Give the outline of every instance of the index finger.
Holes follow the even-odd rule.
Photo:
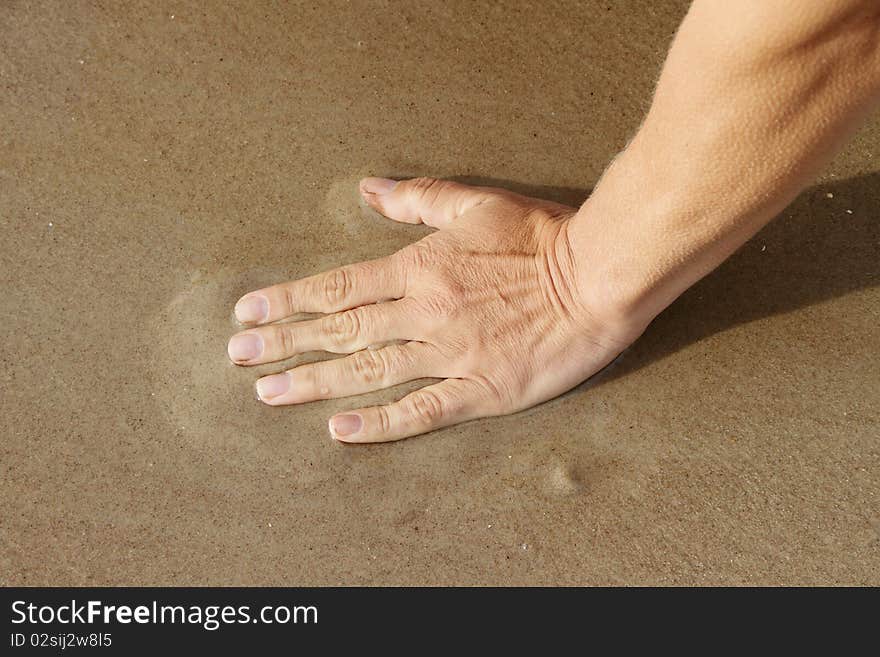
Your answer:
[[[272,286],[251,292],[241,297],[235,306],[235,316],[239,322],[247,324],[262,324],[279,320],[298,313],[335,313],[370,303],[403,297],[404,291],[404,281],[397,271],[392,258],[386,257],[343,267],[302,279]]]

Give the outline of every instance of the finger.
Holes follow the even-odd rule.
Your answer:
[[[492,414],[484,396],[477,386],[463,379],[447,379],[420,389],[389,405],[369,407],[333,416],[330,420],[329,426],[332,438],[349,443],[371,443],[393,441],[427,432],[482,416]]]
[[[257,381],[257,393],[261,401],[272,406],[295,404],[360,394],[389,387],[428,376],[435,366],[436,354],[432,346],[415,341],[400,345],[394,345],[375,350],[364,350],[344,358],[307,364],[279,374],[267,376]]]
[[[367,203],[384,215],[394,220],[407,223],[422,223],[437,228],[444,228],[473,207],[493,197],[493,191],[485,188],[470,186],[451,181],[432,178],[420,178],[398,181],[373,177],[363,179],[360,184],[360,191]]]
[[[403,277],[396,267],[393,259],[388,257],[346,266],[306,278],[269,287],[246,294],[235,305],[235,316],[240,323],[262,324],[279,320],[298,313],[334,313],[388,298],[398,298],[403,296]]]
[[[281,360],[297,354],[321,350],[336,353],[351,353],[375,344],[404,339],[412,339],[419,323],[410,300],[402,300],[384,303],[365,305],[340,313],[331,314],[319,319],[270,325],[247,330],[237,334],[230,339],[228,346],[228,355],[233,362],[242,365],[253,365]]]

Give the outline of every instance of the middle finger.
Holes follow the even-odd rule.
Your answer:
[[[312,351],[322,350],[335,353],[351,353],[375,344],[396,340],[408,340],[417,338],[413,335],[416,315],[407,299],[362,306],[340,313],[325,316],[319,319],[271,325],[247,330],[233,336],[228,343],[228,353],[231,360],[238,365],[253,365],[286,359],[294,355]]]

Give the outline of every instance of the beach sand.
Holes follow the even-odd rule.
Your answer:
[[[0,9],[0,191],[2,310],[0,583],[11,585],[652,584],[880,584],[880,122],[875,118],[782,217],[659,317],[639,342],[590,383],[524,414],[475,422],[385,446],[346,447],[329,440],[325,422],[334,411],[363,405],[360,398],[273,409],[254,400],[254,379],[283,367],[236,368],[225,357],[234,301],[247,290],[391,252],[427,234],[425,229],[385,221],[358,201],[356,183],[361,176],[435,175],[500,185],[577,205],[638,126],[685,3],[671,3],[390,3],[345,2],[194,7],[179,3],[4,3]],[[364,397],[390,401],[418,383]]]

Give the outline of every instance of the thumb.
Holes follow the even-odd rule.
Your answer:
[[[491,191],[485,188],[471,186],[451,181],[424,177],[398,181],[384,178],[368,177],[360,181],[360,192],[369,205],[385,216],[396,221],[408,223],[423,223],[429,226],[440,229],[448,226],[470,209],[491,197]]]

